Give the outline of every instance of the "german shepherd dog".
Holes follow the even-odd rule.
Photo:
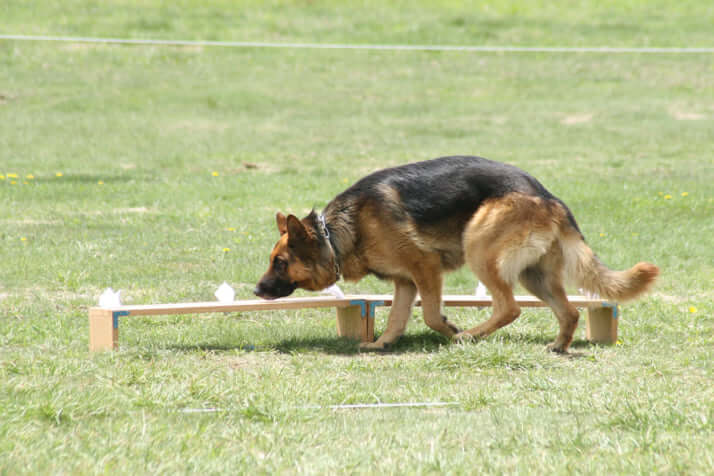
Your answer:
[[[394,283],[394,297],[385,332],[375,342],[361,344],[366,349],[385,349],[404,333],[418,291],[421,296],[424,320],[429,327],[449,338],[460,340],[484,337],[515,320],[521,312],[514,299],[513,286],[517,282],[552,308],[561,330],[549,349],[567,353],[580,313],[567,299],[564,283],[572,284],[605,298],[620,301],[632,299],[644,293],[654,282],[660,271],[654,264],[642,262],[625,271],[614,271],[607,268],[587,245],[571,211],[532,176],[516,167],[478,157],[456,156],[435,159],[377,171],[363,178],[332,200],[320,215],[313,211],[303,219],[278,213],[276,217],[280,238],[271,253],[269,268],[256,286],[255,294],[268,300],[290,295],[297,288],[320,291],[342,278],[356,282],[369,273]],[[465,262],[493,296],[493,314],[486,322],[462,332],[440,313],[443,273],[460,268]]]

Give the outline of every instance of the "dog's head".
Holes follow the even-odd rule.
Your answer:
[[[314,211],[302,220],[293,215],[286,216],[281,213],[277,213],[276,220],[280,236],[270,255],[270,266],[258,283],[254,291],[256,295],[265,299],[274,299],[290,295],[295,289],[300,288],[315,291],[324,289],[335,283],[337,279],[335,268],[335,258],[326,239],[319,231],[317,216]]]

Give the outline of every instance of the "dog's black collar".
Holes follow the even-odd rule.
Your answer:
[[[339,263],[339,259],[336,248],[333,243],[327,226],[326,219],[324,214],[320,214],[318,217],[319,232],[323,235],[330,248],[334,258],[335,271],[336,281],[340,279],[341,272]]]

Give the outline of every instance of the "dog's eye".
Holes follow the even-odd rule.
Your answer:
[[[273,263],[273,267],[276,272],[283,272],[285,271],[287,267],[287,263],[284,259],[277,257],[276,256]]]

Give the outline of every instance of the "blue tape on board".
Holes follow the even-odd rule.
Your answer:
[[[361,317],[364,317],[363,318],[367,316],[367,306],[368,306],[366,301],[362,299],[355,299],[357,300],[352,300],[350,301],[350,305],[359,305],[361,309]]]
[[[123,316],[127,316],[130,314],[129,311],[114,311],[112,315],[113,319],[113,327],[114,329],[118,329],[118,317]]]
[[[618,319],[619,315],[619,305],[616,303],[603,302],[602,304],[604,308],[605,307],[612,308],[613,310],[612,314],[614,319]]]

